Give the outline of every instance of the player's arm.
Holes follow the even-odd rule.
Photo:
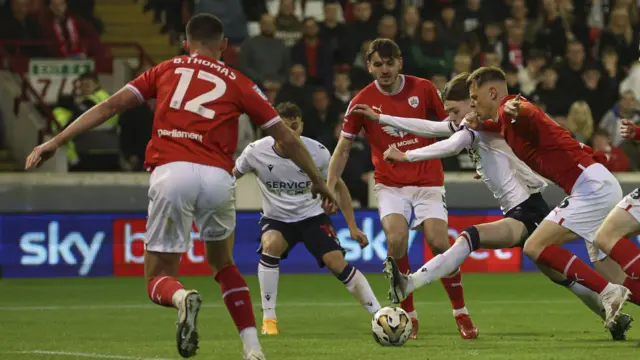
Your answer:
[[[343,134],[339,139],[336,147],[332,155],[329,163],[328,170],[327,184],[330,189],[335,189],[338,182],[341,178],[343,172],[349,157],[350,152],[353,144],[353,139],[347,137]]]
[[[264,130],[266,134],[274,138],[281,146],[285,156],[289,158],[305,172],[313,183],[318,184],[324,183],[324,179],[315,164],[308,150],[299,138],[295,136],[291,130],[282,122],[277,122],[277,123],[265,129]]]
[[[252,143],[244,149],[240,156],[236,160],[235,165],[232,171],[234,178],[239,179],[246,174],[255,171],[249,160],[251,155],[251,151],[254,147],[254,144]]]
[[[384,155],[385,160],[391,162],[412,162],[443,158],[457,155],[466,147],[471,146],[475,140],[475,136],[470,130],[464,129],[457,132],[447,139],[435,143],[428,146],[408,151],[403,153],[395,148],[391,148],[386,151]]]
[[[361,249],[367,246],[369,242],[366,236],[358,227],[356,221],[350,193],[346,185],[342,179],[338,179],[336,186],[336,196],[338,204],[348,226],[350,233],[350,237],[360,243]]]
[[[395,128],[423,137],[447,137],[457,131],[457,126],[451,121],[446,120],[444,121],[433,121],[414,118],[406,118],[380,114],[379,119],[379,123],[385,125],[389,125]]]
[[[631,121],[627,119],[622,119],[621,128],[620,126],[621,135],[623,138],[633,140],[640,140],[640,128],[636,124]]]

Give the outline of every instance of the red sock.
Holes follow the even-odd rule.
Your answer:
[[[411,272],[410,264],[409,263],[409,259],[407,255],[401,258],[396,260],[399,269],[401,273],[406,274]],[[401,308],[409,313],[415,311],[413,298],[413,294],[410,294],[405,300],[401,302]]]
[[[579,259],[571,252],[556,245],[550,245],[544,248],[537,261],[540,264],[550,267],[566,276],[570,280],[577,282],[600,294],[608,284],[608,281],[603,278],[596,272]]]
[[[441,281],[449,297],[452,304],[453,309],[457,310],[465,307],[464,295],[463,291],[462,282],[462,278],[461,273],[459,268],[453,276],[441,278]]]
[[[625,238],[621,238],[614,246],[611,250],[609,256],[621,266],[622,270],[634,280],[638,280],[640,277],[640,249],[629,240]]]
[[[624,286],[631,291],[631,296],[629,297],[629,301],[637,305],[640,305],[640,282],[636,281],[629,277],[626,277],[625,280],[622,285]]]
[[[249,291],[247,284],[235,265],[231,265],[223,268],[215,274],[214,278],[220,285],[224,302],[239,332],[247,328],[256,327],[256,323]]]
[[[169,307],[173,307],[172,298],[176,291],[184,289],[183,285],[176,279],[170,276],[158,276],[149,281],[147,288],[149,297],[153,302],[160,305]]]

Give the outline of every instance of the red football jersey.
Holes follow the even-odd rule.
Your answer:
[[[444,186],[444,177],[442,165],[439,159],[416,162],[389,163],[384,161],[383,154],[392,145],[403,151],[420,148],[435,143],[435,139],[416,136],[389,126],[385,126],[365,119],[361,116],[350,114],[351,107],[357,104],[366,104],[379,113],[400,117],[443,120],[448,117],[436,88],[430,81],[416,77],[401,75],[402,83],[400,89],[392,94],[383,92],[374,81],[358,93],[351,102],[343,125],[342,136],[349,138],[353,138],[363,129],[371,145],[371,155],[375,170],[374,176],[376,183],[394,187],[411,186]]]
[[[583,145],[571,136],[570,132],[561,127],[543,111],[535,105],[521,98],[520,120],[514,120],[504,113],[504,104],[516,96],[510,95],[502,100],[498,113],[498,119],[502,135],[517,156],[535,171],[563,188],[566,193],[570,194],[575,183],[585,168],[595,163],[593,156],[588,150],[583,149]]]
[[[238,117],[245,112],[251,120],[264,129],[273,125],[280,121],[278,114],[255,84],[236,70],[230,68],[220,61],[199,55],[185,56],[169,59],[147,71],[127,85],[143,102],[153,97],[157,99],[151,140],[147,146],[145,164],[145,168],[153,168],[170,162],[183,161],[219,167],[231,172],[234,165],[233,156],[237,146],[238,132]]]

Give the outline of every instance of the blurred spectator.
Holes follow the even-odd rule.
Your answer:
[[[602,80],[602,72],[601,67],[598,63],[590,62],[584,67],[584,71],[582,76],[584,84],[579,98],[585,100],[589,105],[593,114],[593,118],[596,119],[596,125],[598,125],[600,120],[611,106],[615,103],[611,96],[605,96],[607,89],[606,83]]]
[[[330,100],[327,91],[323,88],[316,88],[312,96],[312,108],[307,111],[304,115],[304,122],[303,135],[313,139],[318,139],[327,131],[334,128],[335,125],[338,121],[340,114],[337,108],[330,108]]]
[[[565,110],[571,105],[566,105],[566,99],[557,87],[558,74],[554,67],[550,66],[545,66],[541,72],[542,76],[541,81],[536,88],[535,92],[531,96],[533,101],[544,109],[546,113],[551,115],[566,114]]]
[[[622,81],[624,80],[625,74],[619,65],[619,56],[615,49],[608,47],[602,52],[601,59],[604,68],[603,77],[607,85],[606,93],[611,95],[614,101],[617,100],[618,90]]]
[[[430,80],[435,86],[437,90],[441,93],[443,92],[448,80],[447,76],[444,74],[437,73],[433,74]]]
[[[524,37],[526,42],[533,43],[535,40],[536,24],[528,19],[527,15],[528,11],[526,4],[524,0],[512,0],[510,8],[510,18],[514,25],[522,29],[524,33]]]
[[[369,48],[371,41],[367,40],[362,43],[358,55],[354,61],[351,69],[350,74],[352,85],[352,89],[358,91],[368,85],[372,81],[372,77],[368,71],[367,66],[367,52]],[[405,59],[409,54],[404,55]]]
[[[480,55],[480,66],[487,66],[500,67],[501,60],[500,59],[500,55],[494,50],[490,48],[483,51]]]
[[[343,63],[345,55],[343,54],[345,45],[345,39],[347,35],[347,27],[339,20],[340,5],[337,3],[325,3],[324,8],[324,22],[320,24],[320,38],[328,44],[333,54],[333,63]]]
[[[290,54],[283,41],[280,39],[275,38],[275,18],[269,14],[265,14],[261,16],[260,25],[261,34],[246,40],[242,45],[239,57],[239,69],[262,87],[265,80],[275,81],[281,83],[286,80],[290,66]]]
[[[629,18],[629,14],[625,8],[621,7],[616,7],[611,13],[608,29],[604,30],[601,34],[600,41],[600,49],[603,50],[608,47],[614,48],[619,56],[619,65],[624,68],[628,67],[639,58],[640,54],[639,48],[640,44],[640,35],[637,28],[634,30]]]
[[[475,31],[481,27],[485,19],[484,13],[481,4],[481,0],[466,0],[465,6],[460,13],[460,19],[462,22],[464,31],[468,33],[469,32]]]
[[[380,0],[379,5],[375,7],[374,12],[374,18],[377,22],[386,16],[390,16],[397,20],[400,19],[402,12],[402,5],[400,0]]]
[[[533,49],[526,59],[526,66],[519,68],[518,75],[518,79],[522,93],[526,96],[530,96],[534,92],[538,85],[541,75],[541,71],[546,63],[546,58],[542,51]]]
[[[123,159],[122,168],[128,171],[144,171],[143,163],[145,158],[146,147],[151,138],[152,126],[154,114],[150,104],[143,103],[123,112],[119,117],[120,133],[120,143]]]
[[[610,110],[604,116],[599,124],[600,128],[607,130],[610,135],[613,146],[619,146],[623,140],[620,134],[620,128],[622,119],[627,119],[637,124],[640,124],[640,110],[638,102],[635,97],[632,91],[627,91],[620,94],[620,101]]]
[[[565,54],[565,50],[567,47],[567,30],[564,25],[562,17],[560,15],[558,4],[556,0],[543,0],[543,8],[541,9],[537,23],[537,29],[536,43],[537,47],[545,49],[552,59],[563,57]]]
[[[276,37],[283,40],[287,47],[291,47],[299,40],[302,35],[302,23],[299,18],[295,14],[295,5],[294,0],[280,0],[279,10],[276,19],[276,28],[277,30]]]
[[[307,70],[308,80],[310,80],[315,84],[320,84],[324,86],[328,89],[332,88],[333,70],[333,61],[331,49],[329,43],[320,39],[318,35],[319,31],[318,24],[314,18],[308,18],[304,20],[303,29],[303,37],[294,46],[291,50],[292,63],[302,64]]]
[[[277,95],[275,103],[287,102],[291,102],[297,105],[302,109],[303,113],[311,108],[311,96],[314,88],[307,84],[307,73],[305,67],[300,64],[294,64],[290,69],[288,82],[282,85]]]
[[[224,36],[228,38],[231,45],[240,45],[248,36],[247,20],[245,14],[242,4],[239,0],[195,0],[194,11],[195,14],[203,13],[212,14],[220,18],[224,26],[225,32]],[[179,22],[181,14],[180,1],[165,1],[167,9],[167,20],[169,27],[174,27],[172,22]]]
[[[0,19],[0,41],[5,40],[26,41],[41,40],[43,35],[41,27],[36,17],[29,13],[29,4],[30,0],[11,0],[10,5],[11,12]],[[43,56],[44,52],[41,46],[30,46],[20,47],[16,45],[6,45],[5,48],[10,54],[14,54],[19,47],[21,53],[30,56]]]
[[[401,40],[415,39],[420,29],[421,22],[420,21],[420,15],[416,7],[412,6],[407,6],[409,7],[405,7],[401,24],[401,32],[399,36]]]
[[[371,161],[370,148],[366,141],[360,137],[356,137],[351,145],[351,149],[348,160],[343,173],[342,178],[347,186],[354,201],[357,201],[361,207],[368,207],[368,192],[369,178],[373,170],[373,165]],[[344,115],[339,116],[339,121],[326,133],[321,137],[320,141],[326,146],[329,151],[333,153],[340,137]]]
[[[508,90],[508,93],[513,94],[518,94],[521,92],[520,87],[518,76],[518,68],[512,64],[508,63],[502,68],[505,73]]]
[[[527,55],[530,46],[524,41],[524,29],[512,21],[508,21],[507,30],[507,35],[505,40],[501,42],[502,49],[501,52],[503,54],[502,63],[505,64],[510,63],[516,67],[520,67],[524,65],[524,59]]]
[[[640,102],[640,61],[637,61],[631,68],[631,70],[626,78],[622,82],[620,85],[620,94],[627,91],[631,91],[635,96],[636,101]]]
[[[624,172],[629,170],[630,164],[629,160],[623,150],[617,147],[611,145],[609,133],[603,129],[598,129],[593,134],[591,141],[592,147],[594,151],[604,152],[608,158],[608,162],[605,164],[608,170],[612,172]]]
[[[44,39],[51,42],[48,52],[55,57],[82,58],[100,56],[104,55],[104,50],[100,44],[99,36],[89,23],[82,19],[68,14],[67,0],[51,0],[49,9],[43,16],[42,26],[44,33]]]
[[[384,38],[396,41],[397,31],[397,25],[396,18],[390,15],[384,15],[380,20],[378,26],[378,37]]]
[[[354,7],[354,13],[355,21],[347,26],[348,46],[347,53],[345,54],[347,63],[351,63],[355,57],[358,49],[363,42],[367,40],[372,40],[376,38],[377,30],[377,25],[374,18],[372,16],[372,6],[368,1],[362,0],[358,0]]]
[[[90,23],[98,33],[102,34],[104,31],[104,24],[100,19],[95,16],[94,11],[96,0],[69,0],[68,6],[72,14],[76,15],[82,18]]]
[[[502,50],[500,42],[502,34],[502,28],[500,23],[496,22],[492,22],[487,24],[484,28],[482,42],[482,47],[487,50],[483,51],[486,52],[492,51],[497,53],[501,59],[503,54],[498,52]]]
[[[550,117],[561,127],[567,130],[568,130],[568,121],[567,116],[564,115],[550,114]],[[575,134],[571,133],[572,136],[575,136],[573,135]]]
[[[594,121],[590,107],[585,101],[577,101],[571,105],[567,118],[568,129],[578,141],[586,144],[591,139],[594,129]]]
[[[423,22],[421,32],[420,41],[413,46],[411,53],[413,63],[418,67],[418,75],[424,78],[429,78],[435,73],[450,73],[452,66],[454,52],[446,48],[442,41],[438,37],[436,25],[433,21],[428,20]]]
[[[572,41],[568,43],[566,53],[566,58],[561,64],[558,71],[558,80],[557,87],[563,96],[567,98],[567,106],[572,103],[578,100],[579,96],[584,92],[585,87],[582,78],[582,74],[584,69],[585,59],[585,54],[584,47],[579,41]],[[568,108],[564,110],[568,112]]]
[[[251,120],[247,114],[241,114],[238,119],[238,141],[236,149],[234,155],[234,159],[237,159],[241,154],[244,149],[252,142],[256,140],[256,135],[254,129],[253,124]]]
[[[461,21],[457,17],[455,8],[451,5],[447,5],[442,8],[440,19],[437,23],[438,29],[437,27],[438,38],[448,50],[456,51],[458,46],[464,40],[464,27]]]
[[[337,71],[334,76],[334,82],[333,86],[334,90],[333,96],[331,102],[331,107],[335,109],[341,113],[345,111],[348,105],[352,98],[352,95],[350,90],[351,84],[351,80],[348,72],[344,71]]]
[[[453,62],[453,67],[452,72],[449,77],[452,78],[461,73],[466,72],[472,72],[472,60],[470,56],[464,53],[459,53],[454,56]]]

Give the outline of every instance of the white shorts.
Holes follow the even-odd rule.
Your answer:
[[[580,236],[590,243],[595,242],[595,234],[609,213],[622,198],[622,190],[617,180],[603,165],[598,163],[587,167],[577,180],[570,195],[563,200],[545,219],[557,223]]]
[[[626,211],[636,219],[640,224],[640,189],[635,189],[634,191],[624,197],[617,205],[617,207],[622,209]]]
[[[420,187],[416,186],[392,187],[380,184],[376,184],[374,188],[378,204],[379,214],[381,219],[390,214],[398,214],[403,215],[409,225],[412,213],[416,216],[410,227],[412,229],[416,229],[427,219],[441,219],[447,222],[448,218],[448,212],[446,207],[445,192],[445,187]]]
[[[204,241],[216,241],[225,239],[234,231],[236,222],[235,203],[235,178],[221,168],[186,162],[173,162],[157,167],[152,173],[150,179],[148,215],[146,237],[146,250],[150,251],[168,253],[182,253],[188,251],[192,245],[191,232],[194,220],[200,233],[200,239]]]

